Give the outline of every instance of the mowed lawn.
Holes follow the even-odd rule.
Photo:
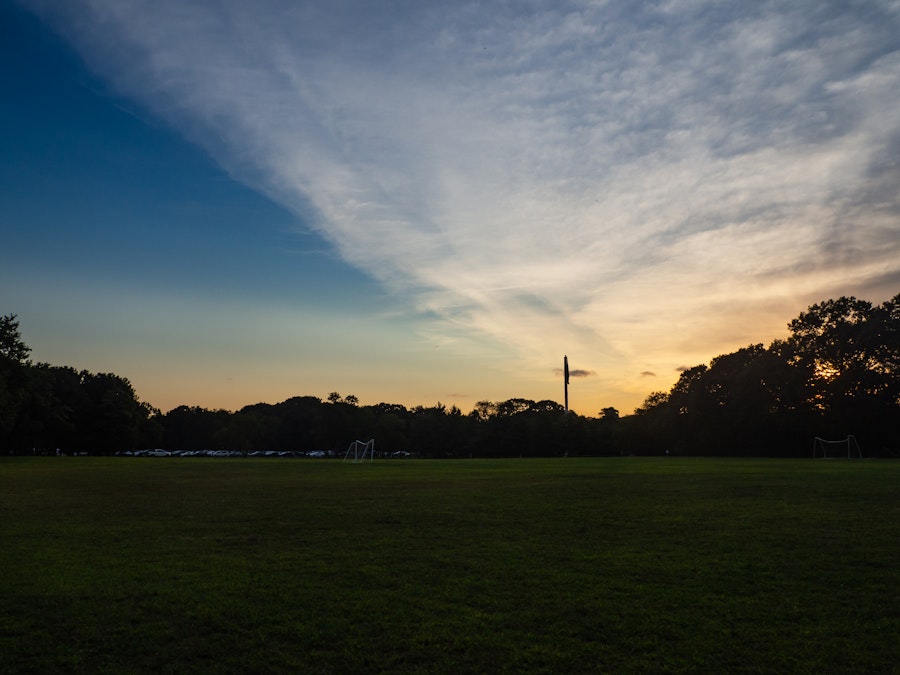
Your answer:
[[[0,458],[0,671],[6,673],[255,672],[358,673],[437,672],[900,673],[900,461],[730,460],[658,458],[342,462],[316,459]]]

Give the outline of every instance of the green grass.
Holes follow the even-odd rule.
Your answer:
[[[5,458],[0,461],[0,609],[0,673],[252,672],[536,672],[899,673],[900,666],[900,462],[668,459],[583,459],[480,461],[401,461],[356,465],[332,461],[91,458]]]

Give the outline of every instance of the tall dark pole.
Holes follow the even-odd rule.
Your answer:
[[[568,394],[569,374],[569,370],[567,357],[568,356],[564,355],[564,383],[565,405],[565,410],[566,416],[568,413]]]

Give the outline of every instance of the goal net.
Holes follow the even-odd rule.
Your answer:
[[[355,463],[366,461],[367,456],[370,463],[373,459],[375,442],[373,438],[368,441],[364,441],[356,440],[351,443],[344,458],[344,461],[351,461]]]
[[[814,442],[814,458],[861,458],[861,452],[855,437],[849,434],[846,438],[839,440],[829,440],[819,437],[815,437]]]

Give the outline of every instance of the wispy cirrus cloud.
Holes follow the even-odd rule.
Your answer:
[[[747,344],[803,307],[796,304],[851,290],[879,292],[897,280],[900,257],[897,149],[900,145],[900,6],[896,1],[724,3],[700,0],[658,2],[414,3],[216,2],[74,0],[65,4],[25,0],[78,46],[93,68],[204,147],[233,174],[291,208],[335,245],[341,256],[397,291],[409,294],[415,309],[465,330],[494,336],[523,357],[577,351],[605,362],[604,378],[627,390],[626,382],[727,344]]]

